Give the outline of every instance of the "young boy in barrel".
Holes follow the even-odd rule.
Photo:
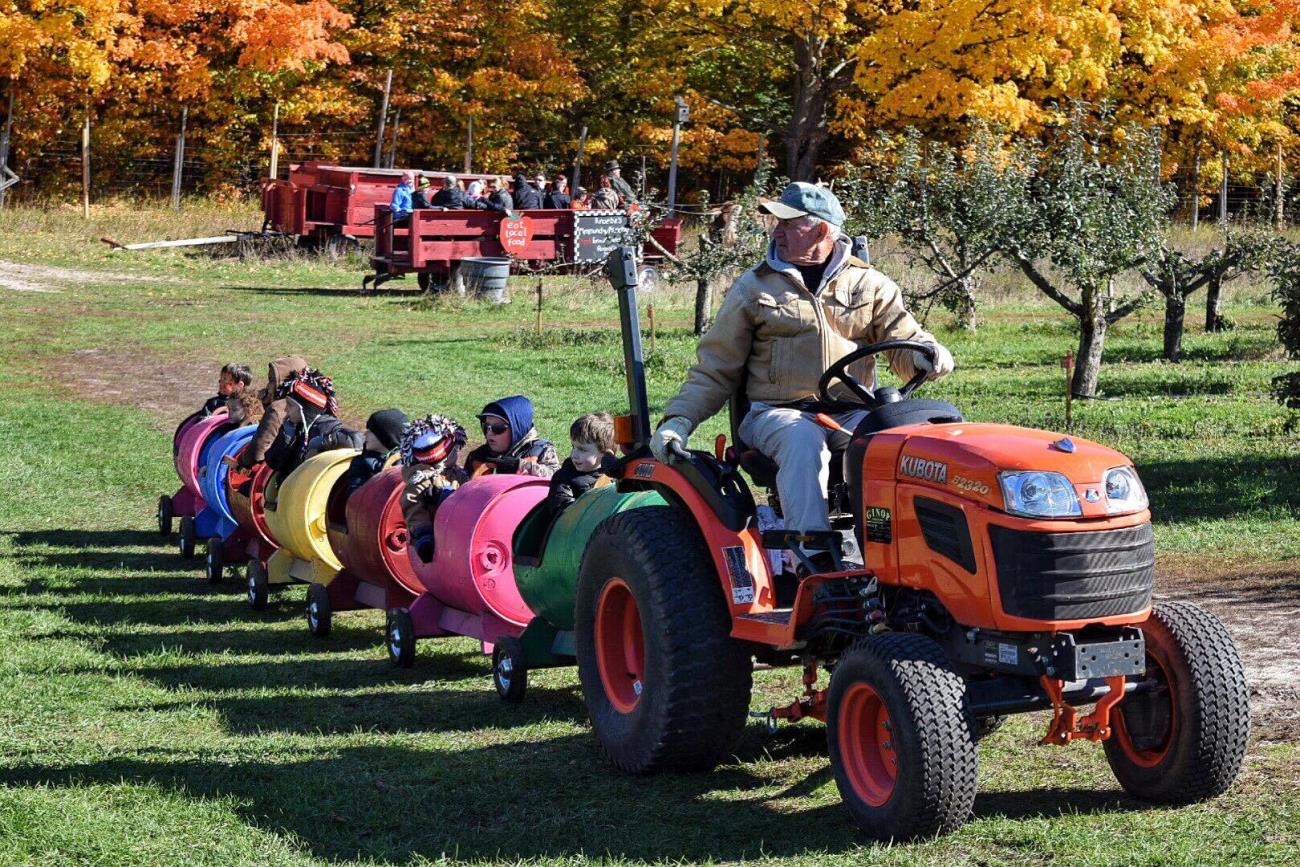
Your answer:
[[[583,494],[595,487],[613,482],[612,476],[617,459],[614,453],[614,420],[607,412],[597,412],[584,415],[575,420],[570,427],[571,453],[551,479],[547,505],[553,516],[557,515]]]

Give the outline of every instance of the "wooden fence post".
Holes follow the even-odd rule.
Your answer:
[[[188,105],[183,106],[180,129],[176,142],[172,188],[172,209],[179,212],[183,175],[183,166],[188,110]]]
[[[90,107],[88,102],[85,106],[85,110],[81,141],[82,173],[82,193],[83,219],[89,219],[90,213],[90,132],[91,128]]]
[[[375,144],[373,166],[378,169],[382,167],[384,137],[386,119],[390,96],[393,71],[388,69],[378,121]]]
[[[271,153],[269,171],[269,177],[274,180],[278,177],[278,159],[279,155],[278,134],[278,122],[280,103],[278,99],[274,106],[271,145]]]
[[[1219,220],[1220,224],[1226,224],[1228,217],[1228,185],[1229,159],[1227,151],[1221,152],[1222,174],[1219,202]]]

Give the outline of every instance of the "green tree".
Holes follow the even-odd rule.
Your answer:
[[[1105,110],[1090,120],[1086,106],[1076,106],[1067,125],[1048,147],[1031,182],[1020,189],[1021,201],[1009,204],[1012,217],[1005,226],[1004,249],[1036,287],[1078,319],[1080,334],[1072,389],[1078,397],[1095,397],[1107,329],[1139,308],[1150,296],[1145,292],[1115,297],[1115,280],[1122,273],[1146,263],[1161,249],[1167,214],[1174,201],[1174,190],[1160,179],[1160,142],[1158,133],[1133,126],[1116,126]]]

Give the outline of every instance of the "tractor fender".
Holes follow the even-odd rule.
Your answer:
[[[770,610],[776,602],[769,558],[761,543],[760,533],[754,524],[752,508],[743,523],[735,519],[737,510],[733,503],[720,514],[719,502],[723,499],[714,491],[712,498],[705,493],[708,489],[689,478],[690,464],[685,474],[676,466],[649,459],[636,459],[625,464],[619,486],[620,491],[643,489],[657,490],[671,505],[684,509],[692,515],[709,551],[724,594],[733,616]]]

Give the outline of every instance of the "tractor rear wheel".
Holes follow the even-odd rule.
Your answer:
[[[1155,605],[1149,619],[1141,625],[1146,644],[1146,679],[1155,683],[1154,691],[1124,697],[1112,711],[1112,736],[1104,742],[1106,756],[1116,777],[1125,790],[1138,798],[1165,803],[1190,803],[1221,795],[1235,780],[1244,758],[1250,726],[1247,682],[1238,651],[1222,622],[1209,612],[1189,603],[1166,602]]]
[[[911,840],[953,831],[969,818],[976,792],[978,759],[972,723],[966,707],[964,682],[952,669],[943,650],[934,640],[914,634],[891,633],[864,639],[840,658],[831,679],[828,698],[827,733],[831,762],[839,791],[852,816],[865,833],[878,840]]]
[[[597,739],[616,767],[628,773],[647,773],[664,769],[709,769],[727,757],[745,725],[752,682],[752,662],[744,646],[730,637],[731,621],[712,558],[690,513],[677,508],[645,508],[617,514],[599,524],[584,551],[577,588],[575,628],[576,656],[585,700]]]

